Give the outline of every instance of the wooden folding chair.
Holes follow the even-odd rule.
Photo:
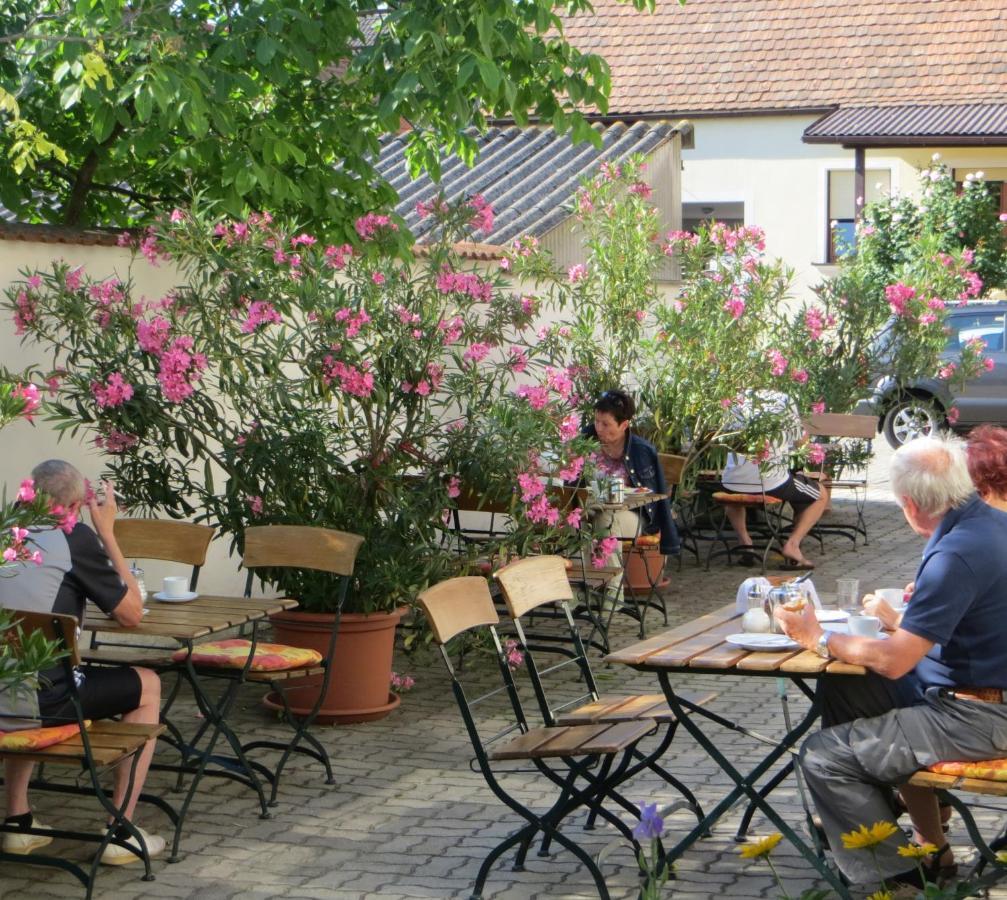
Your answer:
[[[327,572],[337,576],[335,613],[326,651],[320,661],[295,659],[276,668],[276,659],[298,649],[275,644],[261,645],[258,638],[258,621],[254,622],[251,637],[238,648],[233,639],[227,641],[226,660],[221,658],[215,642],[199,644],[181,660],[189,671],[189,677],[214,677],[227,681],[227,687],[217,704],[214,715],[203,724],[191,744],[198,744],[212,720],[225,719],[240,686],[247,683],[268,686],[282,701],[281,717],[295,732],[288,741],[255,740],[238,745],[232,742],[232,749],[251,780],[255,780],[255,772],[265,775],[271,785],[268,806],[275,806],[282,772],[293,753],[300,753],[319,762],[325,769],[327,785],[335,783],[326,748],[308,731],[320,709],[332,677],[332,661],[336,648],[341,612],[359,548],[364,540],[362,536],[326,528],[306,526],[269,525],[246,528],[242,565],[248,570],[245,595],[250,596],[256,570],[290,568]],[[291,709],[288,692],[302,685],[304,679],[321,677],[317,700],[307,715],[297,718]],[[272,770],[248,761],[246,753],[263,748],[281,751],[280,759]],[[209,746],[200,753],[200,776],[213,747]],[[264,667],[265,655],[271,656],[269,669]],[[235,668],[235,658],[245,661]]]
[[[658,746],[650,751],[633,750],[637,761],[626,773],[626,779],[647,768],[659,775],[684,798],[684,803],[675,803],[673,808],[685,805],[701,821],[705,814],[690,789],[659,764],[673,740],[678,723],[668,706],[663,693],[640,695],[601,695],[569,609],[572,594],[564,576],[561,558],[545,556],[518,560],[496,573],[509,613],[513,620],[538,703],[547,726],[611,724],[651,720],[665,728]],[[566,619],[573,651],[562,654],[563,658],[542,669],[535,655],[540,652],[557,654],[556,648],[536,646],[534,639],[529,640],[522,626],[522,617],[544,606],[557,607]],[[566,685],[565,693],[574,695],[556,704],[554,694],[546,689],[546,679],[561,672],[573,666],[576,679]],[[715,698],[716,694],[692,695],[684,693],[678,695],[685,705],[700,706]]]
[[[693,506],[690,499],[682,495],[682,480],[688,459],[684,456],[664,453],[658,453],[658,460],[664,474],[666,484],[672,496],[672,508],[677,512],[676,521],[682,548],[693,554],[698,565],[700,561],[697,537],[694,529],[693,516]],[[682,559],[680,555],[678,563],[681,572]]]
[[[85,723],[73,669],[80,661],[77,644],[77,620],[74,616],[15,611],[15,641],[38,631],[64,654],[61,662],[75,715],[64,725],[30,731],[36,747],[20,749],[0,748],[0,759],[17,759],[79,770],[89,783],[89,787],[45,781],[33,781],[31,789],[62,793],[95,796],[110,822],[96,833],[58,827],[46,828],[30,827],[26,833],[57,838],[93,842],[98,845],[94,859],[88,868],[61,856],[36,852],[29,855],[12,854],[0,848],[0,864],[18,863],[58,868],[73,874],[86,888],[86,898],[91,898],[102,853],[109,844],[115,844],[131,851],[144,863],[144,881],[153,881],[149,855],[142,833],[124,815],[125,806],[132,792],[139,755],[145,744],[163,733],[164,725],[118,722],[111,719]],[[122,765],[129,765],[129,780],[122,807],[117,807],[100,781],[101,773]],[[162,799],[141,793],[139,800],[155,803],[177,826],[178,816],[173,808]],[[26,830],[0,821],[0,834],[7,832],[24,834]],[[115,836],[124,828],[129,838]],[[29,732],[19,732],[21,739],[29,738]],[[71,733],[60,739],[64,729]],[[49,739],[58,740],[43,747]]]
[[[493,848],[482,863],[471,896],[479,899],[493,864],[511,848],[518,847],[514,869],[521,872],[532,841],[541,833],[544,842],[552,840],[574,854],[590,872],[601,899],[610,898],[603,876],[592,856],[559,829],[562,821],[583,805],[615,827],[639,854],[639,845],[626,825],[601,804],[623,780],[638,742],[656,728],[651,720],[569,726],[531,727],[525,714],[497,632],[498,618],[486,579],[472,576],[448,579],[419,595],[452,682],[452,689],[473,748],[477,764],[492,793],[527,823]],[[503,684],[469,701],[446,645],[454,637],[484,627],[490,634]],[[557,798],[546,812],[536,813],[508,791],[500,781],[501,763],[524,763],[527,767],[518,771],[538,774],[557,789]],[[485,739],[472,709],[495,698],[505,698],[510,702],[507,712],[495,707],[490,716],[497,722],[504,716],[509,720],[506,726]]]

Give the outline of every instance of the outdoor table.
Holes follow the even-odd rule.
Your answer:
[[[88,604],[83,627],[92,631],[131,637],[171,639],[188,651],[186,658],[176,668],[192,686],[195,699],[204,720],[193,741],[186,743],[177,727],[165,721],[176,740],[182,759],[180,765],[158,764],[151,767],[160,770],[192,775],[188,793],[179,813],[170,861],[175,861],[186,813],[204,774],[220,775],[250,786],[258,795],[262,818],[270,817],[260,775],[270,781],[273,775],[266,767],[248,760],[242,749],[241,741],[227,721],[228,709],[222,709],[208,697],[191,659],[194,642],[246,624],[252,624],[254,630],[268,615],[297,606],[297,601],[290,598],[252,598],[203,595],[184,603],[151,601],[141,622],[133,627],[124,627]],[[222,736],[235,756],[213,755],[213,749]],[[221,771],[205,770],[210,761],[223,767]],[[156,647],[144,646],[136,648],[159,653]],[[205,735],[207,740],[201,749],[197,746]]]
[[[752,806],[759,808],[842,898],[849,898],[849,891],[826,861],[796,833],[768,801],[772,789],[792,767],[788,765],[761,790],[755,785],[785,754],[794,754],[796,745],[821,715],[813,690],[806,682],[828,675],[865,675],[864,667],[821,658],[816,653],[799,649],[773,652],[750,652],[725,642],[727,636],[741,631],[740,614],[732,603],[702,617],[608,655],[605,662],[628,665],[639,670],[656,673],[671,709],[681,723],[735,785],[731,791],[682,839],[667,853],[668,862],[675,860],[700,837],[708,835],[711,828],[739,799],[747,798]],[[812,701],[806,715],[780,739],[769,739],[717,714],[707,706],[696,706],[679,697],[669,675],[673,673],[724,675],[749,678],[788,678]],[[700,724],[702,720],[755,738],[770,745],[770,750],[745,773],[736,766]]]
[[[603,510],[613,514],[620,511],[635,511],[652,503],[670,499],[670,494],[651,492],[640,493],[627,489],[624,499],[618,503],[608,502],[601,504]],[[641,638],[645,637],[645,619],[646,611],[651,605],[658,606],[654,598],[659,597],[658,590],[661,584],[651,582],[649,591],[641,603],[634,595],[635,613],[630,612],[640,622],[639,634]],[[622,553],[622,569],[615,586],[617,593],[621,588],[626,606],[627,578],[627,571],[631,554],[636,551],[632,550]],[[636,539],[640,537],[642,530],[642,516],[637,516],[637,526],[635,535],[616,535],[622,539],[631,541],[634,547]],[[606,636],[616,609],[614,604],[606,619],[604,629]],[[664,604],[660,603],[661,609],[664,610]],[[667,620],[665,612],[665,624]]]

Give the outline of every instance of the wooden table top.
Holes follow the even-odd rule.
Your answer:
[[[170,603],[151,599],[145,607],[149,610],[138,625],[132,628],[123,627],[91,604],[87,606],[83,627],[88,630],[111,633],[174,638],[181,641],[205,637],[232,627],[264,618],[269,615],[296,606],[298,602],[291,598],[251,598],[202,595],[186,603]]]
[[[603,508],[613,510],[633,510],[646,505],[663,500],[668,499],[671,495],[664,493],[647,492],[645,493],[632,493],[627,491],[621,503],[604,503]]]
[[[866,674],[865,667],[822,658],[812,651],[800,650],[751,652],[724,642],[727,635],[741,632],[741,616],[733,602],[704,616],[609,654],[604,661],[650,670],[671,670],[684,671],[695,669],[719,671],[725,674],[767,674],[818,676],[822,674]]]

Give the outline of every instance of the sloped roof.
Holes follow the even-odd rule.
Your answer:
[[[908,105],[885,107],[869,106],[842,108],[815,122],[805,130],[803,138],[807,143],[843,143],[848,145],[889,146],[917,143],[930,145],[952,142],[956,144],[1007,144],[1007,103],[994,104],[968,104]]]
[[[704,113],[824,110],[843,105],[894,105],[910,103],[1007,102],[1007,4],[1002,0],[698,0],[689,0],[683,7],[673,0],[660,0],[655,13],[637,12],[630,3],[596,0],[594,14],[579,14],[567,20],[566,35],[576,48],[601,54],[611,66],[613,80],[608,115],[652,114],[693,115]]]
[[[662,122],[627,124],[619,122],[606,127],[595,125],[602,140],[601,148],[585,143],[574,145],[569,135],[559,135],[550,127],[493,127],[481,136],[474,134],[479,145],[472,169],[454,154],[441,160],[441,179],[438,184],[425,174],[416,179],[410,177],[404,155],[406,140],[405,134],[385,141],[377,168],[399,194],[397,213],[403,217],[419,242],[431,237],[432,219],[421,219],[415,208],[418,201],[431,202],[443,191],[449,202],[480,193],[496,211],[492,232],[476,232],[473,239],[483,245],[504,245],[523,235],[542,236],[571,215],[570,201],[581,182],[603,161],[617,161],[638,153],[647,156],[677,133],[674,125]]]

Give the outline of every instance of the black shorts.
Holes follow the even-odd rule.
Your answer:
[[[821,497],[821,488],[818,482],[800,473],[793,473],[786,482],[776,488],[766,491],[768,495],[776,497],[790,504],[796,511],[811,505]]]
[[[77,687],[85,719],[102,719],[134,711],[140,704],[142,685],[140,677],[135,669],[129,667],[84,665],[79,667],[79,672],[83,674],[83,682]],[[62,685],[39,691],[38,699],[43,728],[77,722],[76,715],[66,687]]]

